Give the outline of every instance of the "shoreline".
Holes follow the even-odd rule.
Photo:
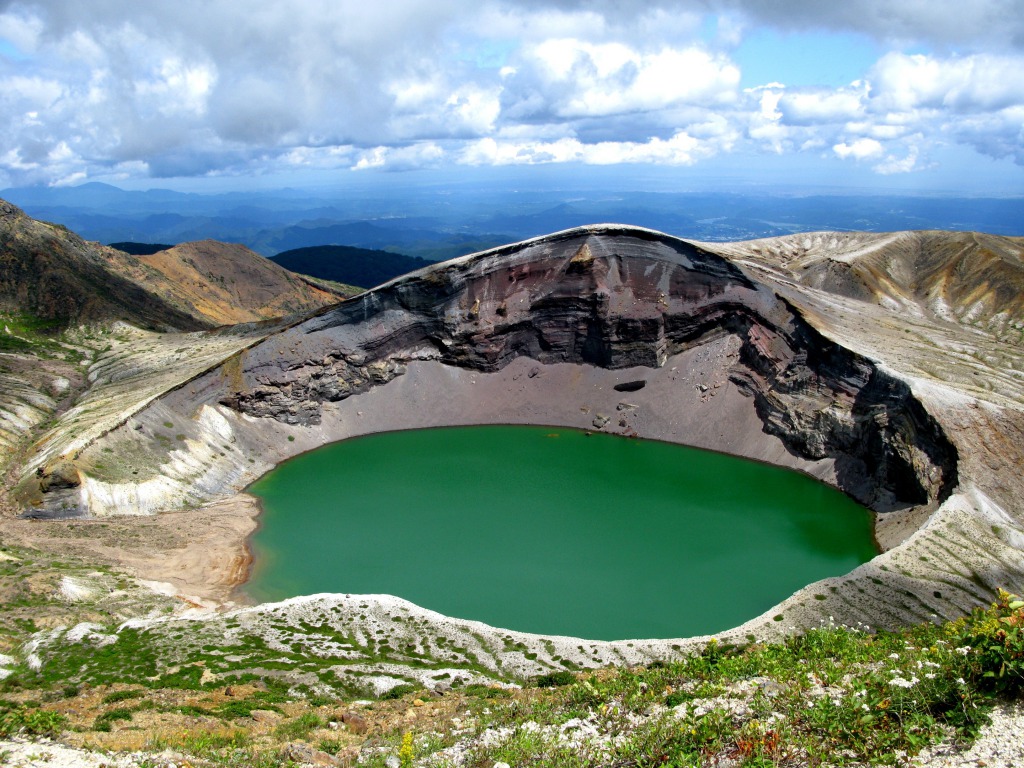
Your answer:
[[[180,599],[191,607],[221,610],[253,604],[239,590],[248,580],[254,559],[247,538],[255,528],[259,510],[256,500],[247,494],[240,493],[197,509],[166,511],[154,515],[118,516],[41,521],[16,518],[0,518],[0,536],[6,544],[50,551],[58,551],[119,570],[135,578],[153,591]]]
[[[240,543],[240,547],[245,559],[244,569],[240,571],[238,580],[229,590],[227,594],[228,599],[233,603],[240,606],[253,606],[261,604],[245,592],[244,588],[252,577],[255,566],[255,557],[252,539],[262,527],[262,518],[265,511],[259,498],[247,492],[251,484],[237,494],[236,497],[245,497],[250,505],[255,509],[255,514],[252,518],[253,526]]]

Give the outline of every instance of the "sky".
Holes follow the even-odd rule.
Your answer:
[[[512,168],[522,177],[539,166],[578,175],[602,169],[642,175],[654,169],[681,184],[716,178],[739,184],[777,183],[998,195],[1024,195],[1024,0],[519,0],[88,0],[0,0],[0,187],[105,182],[125,187],[242,188],[260,185],[342,182],[349,177],[432,172],[465,178]]]

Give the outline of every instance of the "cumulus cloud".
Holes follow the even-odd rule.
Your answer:
[[[531,165],[561,162],[575,162],[593,165],[609,165],[627,163],[648,163],[655,162],[666,165],[691,165],[700,159],[715,154],[721,144],[714,141],[704,141],[683,131],[666,140],[654,138],[646,142],[601,142],[586,144],[574,138],[565,138],[549,142],[521,142],[488,138],[482,139],[465,147],[458,157],[459,162],[466,165]]]
[[[861,117],[864,112],[864,101],[868,88],[864,82],[856,82],[851,87],[832,90],[814,89],[788,91],[782,94],[777,103],[777,108],[785,122],[792,125],[808,125],[837,123]]]
[[[1024,14],[1012,12],[1020,0],[979,0],[954,6],[946,0],[849,0],[843,4],[769,0],[399,0],[376,4],[348,0],[182,0],[173,4],[101,0],[0,0],[0,183],[66,183],[98,177],[271,173],[292,168],[395,170],[451,163],[492,164],[645,162],[684,165],[742,148],[775,153],[823,151],[850,162],[870,161],[877,174],[914,172],[930,166],[930,148],[950,141],[1023,164]],[[749,30],[765,25],[784,30],[818,29],[860,33],[892,48],[854,82],[839,88],[795,87],[779,81],[741,90],[742,73],[732,54]],[[899,41],[909,41],[927,52],[903,53]]]
[[[378,168],[394,171],[400,171],[434,166],[444,158],[445,152],[439,145],[433,142],[422,142],[407,146],[397,147],[378,146],[360,153],[353,170],[364,170]]]
[[[887,175],[909,173],[918,169],[919,152],[916,146],[911,146],[904,157],[899,157],[889,155],[881,162],[874,166],[874,171],[882,175]]]
[[[949,108],[961,112],[996,110],[1024,103],[1024,79],[1020,78],[1022,56],[980,54],[968,56],[955,56],[944,59],[918,54],[889,53],[882,57],[873,69],[871,76],[879,94],[875,97],[886,108],[897,111]]]
[[[724,104],[735,100],[740,76],[738,68],[725,57],[694,47],[678,49],[668,48],[646,53],[622,43],[591,43],[573,38],[555,38],[527,47],[506,77],[503,106],[509,117],[537,121],[614,115],[644,111],[650,112],[682,105],[709,105]]]
[[[852,158],[858,160],[875,157],[883,153],[883,146],[877,140],[869,138],[859,138],[848,143],[844,142],[834,145],[832,148],[836,155],[843,159]]]

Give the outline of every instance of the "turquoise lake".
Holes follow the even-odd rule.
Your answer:
[[[814,580],[846,573],[875,555],[870,513],[838,491],[801,474],[729,456],[676,445],[550,427],[479,426],[385,433],[334,443],[283,463],[248,489],[263,501],[262,525],[251,541],[256,563],[246,592],[261,602],[320,592],[392,594],[447,615],[522,631],[597,639],[671,638],[718,632],[754,617]]]

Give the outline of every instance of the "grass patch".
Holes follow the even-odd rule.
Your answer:
[[[313,730],[324,727],[326,724],[324,720],[314,713],[308,712],[292,720],[278,726],[275,730],[275,736],[283,740],[289,740],[306,739]]]
[[[96,718],[93,727],[93,731],[106,732],[111,731],[113,723],[120,721],[131,721],[133,714],[133,710],[126,708],[116,708],[103,713]]]
[[[122,691],[119,691],[109,694],[102,699],[103,703],[113,703],[140,698],[146,694],[146,691],[140,690],[126,690]]]

